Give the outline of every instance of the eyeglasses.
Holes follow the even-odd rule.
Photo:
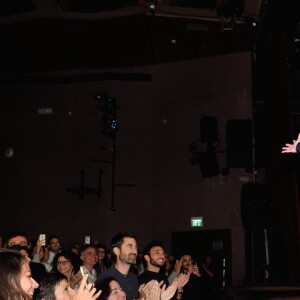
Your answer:
[[[28,243],[25,241],[19,241],[21,242],[16,243],[18,242],[13,242],[8,244],[9,247],[16,246],[28,246]]]
[[[63,261],[57,261],[57,265],[65,265],[70,262],[67,260]]]

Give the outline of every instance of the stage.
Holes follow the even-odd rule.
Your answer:
[[[235,287],[227,288],[229,295],[235,300],[258,300],[262,299],[266,300],[273,299],[281,300],[290,299],[300,299],[300,287],[296,286],[264,286],[260,287]]]

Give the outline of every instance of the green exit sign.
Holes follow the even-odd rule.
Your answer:
[[[203,227],[203,217],[192,217],[191,220],[191,227]]]

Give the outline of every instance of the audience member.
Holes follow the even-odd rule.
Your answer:
[[[14,232],[9,235],[7,240],[6,247],[8,248],[12,246],[18,245],[22,246],[26,246],[29,250],[29,241],[27,237],[24,233],[18,232]]]
[[[50,251],[49,254],[49,258],[47,263],[52,266],[53,266],[52,263],[55,255],[62,250],[62,249],[59,237],[55,235],[48,237],[47,247],[48,246]]]
[[[82,278],[82,276],[80,270],[80,266],[81,262],[79,258],[76,254],[69,250],[65,250],[56,254],[53,260],[53,267],[51,271],[52,273],[55,272],[59,272],[65,275],[72,289],[73,288],[79,283],[79,282]],[[76,287],[78,289],[79,287],[80,286]]]
[[[148,282],[152,280],[157,280],[155,281],[162,282],[167,288],[169,284],[168,277],[159,271],[165,265],[165,252],[163,248],[162,243],[158,241],[152,241],[146,245],[143,251],[143,259],[145,267],[145,271],[137,277],[140,285]],[[173,277],[172,284],[175,278],[179,293],[184,285],[188,282],[190,274],[189,273],[185,274],[179,274],[177,275],[174,271],[175,275],[171,277]]]
[[[47,272],[50,272],[52,268],[52,265],[48,263],[50,252],[49,248],[46,246],[46,242],[41,235],[40,235],[38,239],[35,243],[35,246],[33,247],[32,256],[33,256],[32,261],[35,262],[43,264],[45,267]]]
[[[96,282],[95,285],[96,290],[101,290],[101,293],[97,300],[126,300],[126,294],[121,287],[119,283],[115,278],[111,277],[105,277],[101,280]]]
[[[33,294],[35,289],[38,287],[38,283],[32,278],[28,259],[22,255],[19,251],[8,249],[1,248],[0,251],[0,299],[6,300],[7,299],[13,299],[28,300],[32,299]]]
[[[73,252],[77,255],[78,255],[79,258],[80,252],[80,245],[76,243],[74,243],[70,248],[69,250]]]
[[[106,254],[107,250],[106,246],[103,244],[99,244],[95,245],[97,249],[98,258],[98,262],[94,267],[97,273],[97,277],[98,276],[106,270],[110,265],[108,262]]]
[[[17,246],[22,247],[22,246],[27,248],[28,256],[30,253],[29,254],[28,244],[28,239],[26,235],[24,233],[16,232],[17,233],[13,233],[8,237],[7,242],[7,248],[9,249]],[[40,281],[44,276],[47,272],[44,266],[44,265],[30,261],[30,267],[32,274],[33,278],[39,283]]]
[[[217,298],[217,284],[215,276],[216,270],[215,271],[214,261],[211,255],[207,255],[204,262],[203,262],[201,266],[200,272],[202,275],[203,285],[203,299],[212,300]]]
[[[81,282],[79,289],[77,293],[70,287],[66,276],[61,273],[57,272],[51,272],[45,276],[45,278],[41,281],[40,288],[40,292],[36,300],[69,300],[73,299],[80,300],[96,300],[101,293],[101,291],[97,292],[92,283],[87,283],[87,275],[84,276]]]
[[[146,284],[141,285],[139,289],[140,295],[139,299],[152,300],[168,300],[172,298],[176,291],[177,287],[177,282],[175,282],[170,286],[166,290],[164,286],[161,290],[159,283],[155,280],[152,280]],[[126,294],[121,287],[119,283],[115,278],[111,277],[106,277],[96,282],[95,286],[97,290],[101,290],[102,292],[100,296],[97,300],[126,300]]]
[[[120,232],[113,237],[111,241],[112,257],[114,264],[109,268],[98,276],[96,283],[104,278],[109,277],[114,277],[119,283],[122,288],[126,294],[126,299],[129,300],[137,299],[139,296],[139,286],[137,276],[133,273],[129,271],[131,265],[135,263],[137,258],[138,248],[135,235],[131,232]]]
[[[168,277],[170,276],[174,269],[173,268],[173,264],[170,262],[169,257],[168,255],[165,255],[165,262],[164,266],[160,269],[160,273],[161,273]]]
[[[98,262],[98,258],[97,249],[95,245],[91,244],[86,244],[82,246],[80,258],[81,258],[84,272],[88,274],[88,281],[89,283],[93,283],[96,281],[97,277],[97,273],[94,267]]]
[[[193,262],[192,258],[190,254],[184,254],[186,255],[182,255],[181,259],[182,263],[182,273],[186,274],[190,273],[190,277],[188,282],[185,286],[184,289],[178,292],[177,299],[188,300],[197,300],[201,299],[203,282],[202,281],[201,274],[200,274],[198,266],[196,262]]]
[[[160,273],[160,268],[164,267],[165,261],[165,253],[161,242],[157,241],[152,241],[146,245],[143,251],[143,260],[145,268],[144,272],[138,276],[138,281],[140,285],[148,282],[151,280],[156,280],[159,282],[163,281],[166,286],[168,286],[168,282],[167,277],[163,274]]]

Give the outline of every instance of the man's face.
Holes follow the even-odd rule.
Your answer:
[[[87,247],[82,253],[81,258],[83,262],[83,265],[92,265],[94,266],[97,262],[98,264],[98,255],[97,250],[93,247]]]
[[[160,246],[155,246],[150,249],[150,259],[149,263],[154,266],[161,268],[165,263],[165,253],[162,247]]]
[[[185,270],[183,271],[188,271],[190,266],[191,266],[192,259],[190,255],[186,255],[182,256],[182,268]]]
[[[60,249],[60,243],[58,238],[52,238],[49,243],[49,247],[52,252],[57,253]]]
[[[123,240],[123,242],[119,250],[119,253],[115,254],[117,255],[117,260],[118,258],[121,262],[129,264],[134,264],[136,261],[138,252],[138,248],[136,240],[134,238],[126,237]]]
[[[28,247],[28,242],[25,236],[16,236],[11,238],[10,238],[7,243],[8,247],[15,246],[15,245],[19,245],[23,246]]]

